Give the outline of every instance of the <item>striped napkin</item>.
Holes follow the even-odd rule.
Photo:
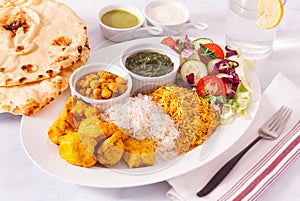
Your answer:
[[[229,200],[256,200],[299,156],[300,152],[300,89],[284,75],[279,72],[272,81],[262,95],[261,103],[259,108],[258,113],[250,127],[243,136],[239,139],[237,144],[243,144],[236,149],[229,149],[219,157],[209,163],[181,176],[168,180],[168,183],[173,187],[167,192],[166,196],[174,201],[218,200],[222,201]],[[286,126],[285,130],[279,138],[275,140],[262,140],[253,147],[248,152],[239,162],[229,174],[211,193],[204,197],[200,198],[195,195],[201,188],[205,186],[209,179],[214,175],[217,170],[237,153],[241,150],[257,136],[258,128],[278,109],[283,105],[285,105],[293,110],[291,118]]]

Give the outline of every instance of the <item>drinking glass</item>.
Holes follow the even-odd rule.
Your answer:
[[[227,21],[225,41],[227,45],[231,48],[237,48],[241,51],[245,58],[250,59],[259,59],[264,57],[270,54],[272,50],[273,42],[276,36],[277,31],[277,27],[265,30],[266,29],[262,29],[256,25],[256,8],[258,0],[228,0]],[[286,0],[283,0],[283,4],[285,4]]]

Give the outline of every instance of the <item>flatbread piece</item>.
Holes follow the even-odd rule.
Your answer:
[[[0,86],[14,86],[46,79],[51,78],[58,74],[64,69],[74,64],[82,55],[82,49],[86,46],[87,32],[87,28],[80,18],[76,15],[74,11],[64,4],[50,0],[31,0],[22,4],[14,5],[13,1],[9,4],[0,10]]]

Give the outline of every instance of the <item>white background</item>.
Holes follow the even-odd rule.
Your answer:
[[[114,189],[106,189],[83,187],[67,183],[49,175],[38,168],[26,155],[21,144],[19,131],[21,116],[15,116],[8,114],[0,114],[0,200],[15,201],[19,200],[26,201],[64,201],[68,200],[77,201],[87,200],[108,201],[121,200],[132,201],[137,200],[144,201],[149,200],[153,201],[157,200],[168,201],[164,194],[170,189],[169,185],[165,182],[144,186],[132,188]],[[300,83],[299,79],[300,75],[299,66],[300,46],[300,26],[297,20],[299,16],[300,6],[299,1],[295,1],[289,0],[285,6],[286,9],[284,17],[279,27],[277,38],[274,45],[274,52],[270,57],[258,62],[256,69],[261,82],[262,90],[265,89],[272,79],[278,72],[282,72],[286,75],[300,87]],[[221,0],[207,1],[201,0],[184,0],[183,3],[190,9],[192,22],[205,22],[209,24],[209,28],[206,32],[194,31],[188,31],[187,34],[196,37],[208,37],[212,38],[219,43],[224,44],[226,13],[227,0]],[[60,1],[70,6],[81,18],[87,25],[91,49],[93,50],[97,47],[105,40],[102,36],[97,23],[96,15],[98,10],[102,7],[109,4],[116,3],[132,4],[141,9],[148,0],[124,0],[120,1],[114,0],[62,0]],[[262,196],[259,200],[297,200],[300,196],[299,188],[300,182],[300,160],[298,159]],[[286,95],[293,92],[287,90]],[[64,13],[57,13],[58,17]],[[283,97],[273,97],[276,98],[285,98]]]

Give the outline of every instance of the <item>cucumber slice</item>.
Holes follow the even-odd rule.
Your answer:
[[[194,54],[190,54],[192,55],[187,58],[190,60],[200,60],[200,59],[197,53],[192,53]]]
[[[208,73],[211,73],[214,69],[215,64],[221,60],[222,59],[217,59],[219,58],[211,60],[210,60],[207,65]]]
[[[195,49],[199,49],[200,45],[201,44],[214,43],[212,42],[214,41],[209,38],[199,38],[192,41],[193,46],[194,44]]]
[[[186,81],[188,81],[187,80],[186,76],[191,74],[192,72],[194,75],[194,83],[190,85],[195,86],[196,86],[198,82],[202,77],[207,75],[208,73],[207,68],[205,64],[199,60],[189,59],[191,60],[188,60],[181,65],[180,72],[181,75],[183,80]]]

